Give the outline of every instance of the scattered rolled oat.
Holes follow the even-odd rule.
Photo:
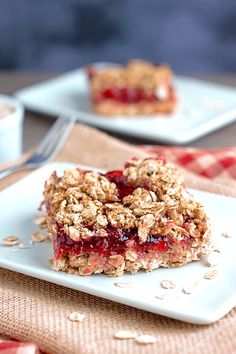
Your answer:
[[[33,216],[34,223],[41,228],[46,228],[47,226],[47,221],[46,216],[35,216],[34,218]]]
[[[33,238],[31,239],[35,242],[41,242],[45,241],[45,235],[40,232],[36,231],[38,232],[34,232],[31,237]]]
[[[166,289],[174,289],[175,287],[176,286],[174,282],[170,280],[162,280],[161,282],[161,286]]]
[[[127,330],[121,330],[117,331],[114,335],[114,338],[119,339],[132,339],[137,337],[137,334],[131,331]]]
[[[51,233],[47,233],[45,236],[45,241],[52,241],[52,234]]]
[[[22,243],[20,243],[18,247],[21,249],[28,249],[31,247],[28,245],[26,245]]]
[[[144,344],[144,345],[148,344],[152,344],[156,343],[157,339],[154,337],[150,335],[141,335],[137,337],[136,336],[135,341],[139,344]]]
[[[198,285],[198,283],[196,282],[192,284],[193,285],[183,287],[183,292],[186,294],[192,294],[196,289]]]
[[[220,254],[217,252],[214,251],[207,255],[204,255],[202,258],[203,263],[208,266],[211,267],[218,265],[220,261]]]
[[[77,312],[72,312],[68,317],[69,320],[75,322],[82,322],[85,318],[86,316],[84,314]]]
[[[211,280],[212,279],[216,278],[219,273],[220,272],[216,269],[213,269],[211,270],[206,273],[205,272],[204,278],[207,279]]]
[[[10,236],[6,236],[3,240],[2,244],[6,246],[11,246],[18,245],[20,243],[20,239],[17,237],[12,235]]]
[[[155,298],[162,300],[166,298],[167,297],[167,293],[161,293],[156,295],[155,294]]]
[[[132,286],[132,284],[127,282],[117,282],[113,283],[115,286],[123,288],[131,288]]]
[[[214,244],[212,247],[213,251],[219,253],[221,253],[221,249],[220,245]]]
[[[226,238],[231,238],[232,236],[232,235],[226,232],[222,232],[221,235],[222,236]]]

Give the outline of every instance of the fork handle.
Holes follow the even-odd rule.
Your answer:
[[[5,169],[1,171],[0,172],[0,180],[14,173],[25,169],[30,168],[30,166],[25,164],[19,164],[14,166],[13,166]]]

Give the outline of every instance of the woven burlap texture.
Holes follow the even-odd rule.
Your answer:
[[[0,268],[0,333],[25,341],[32,341],[38,344],[41,350],[54,354],[100,354],[134,354],[145,353],[178,354],[213,353],[236,352],[236,313],[235,309],[218,322],[209,326],[201,326],[189,324],[170,319],[89,295],[6,270]],[[143,152],[93,129],[77,124],[63,149],[57,157],[56,161],[67,161],[85,164],[103,168],[119,168],[128,157],[135,156],[144,156]],[[193,175],[189,173],[185,173],[188,186],[236,197],[236,191],[233,187],[235,182],[229,182],[227,186],[223,185],[220,181],[216,183]],[[147,334],[154,335],[158,340],[156,344],[144,346],[136,344],[133,340],[117,340],[112,337],[118,329],[127,329],[135,331],[140,334]],[[70,322],[67,317],[73,311],[78,311],[86,315],[85,320],[81,323]],[[1,182],[0,187],[3,188],[23,176],[27,172],[14,175]]]

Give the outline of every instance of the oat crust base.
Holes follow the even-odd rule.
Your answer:
[[[152,102],[143,102],[132,104],[124,104],[116,102],[109,100],[105,100],[97,104],[94,104],[94,108],[96,112],[101,115],[108,116],[117,116],[121,115],[134,116],[153,115],[173,113],[176,108],[176,99],[171,100],[167,101],[160,102],[162,101]]]
[[[209,253],[210,247],[206,238],[202,244],[196,244],[194,248],[193,246],[187,248],[177,247],[171,249],[166,253],[151,250],[142,255],[141,257],[134,253],[135,252],[126,253],[124,257],[120,255],[111,256],[108,258],[98,254],[93,253],[82,255],[66,255],[58,260],[54,259],[52,261],[52,269],[56,271],[63,271],[72,274],[83,275],[88,275],[100,273],[104,273],[110,276],[117,277],[122,276],[125,272],[136,273],[140,270],[149,271],[162,267],[163,268],[174,268],[182,266],[190,262],[200,260],[203,254]]]

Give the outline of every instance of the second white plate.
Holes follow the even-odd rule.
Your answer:
[[[180,144],[187,143],[232,122],[236,119],[236,89],[219,85],[207,83],[199,80],[178,76],[175,79],[175,85],[179,101],[178,109],[174,114],[168,115],[159,115],[155,117],[105,117],[95,114],[91,105],[89,94],[89,87],[86,75],[85,69],[82,68],[68,73],[55,78],[18,91],[15,94],[23,103],[28,109],[54,116],[62,114],[75,115],[79,121],[109,131],[165,143]],[[104,62],[99,65],[104,66]]]

